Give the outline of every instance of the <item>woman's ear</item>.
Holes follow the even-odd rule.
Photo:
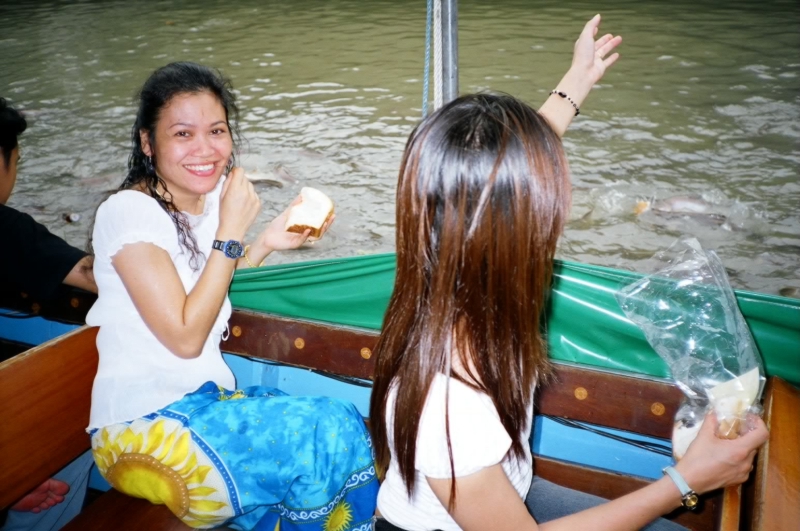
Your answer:
[[[150,143],[149,132],[143,129],[139,131],[140,137],[140,141],[142,148],[143,153],[150,158],[153,155]]]

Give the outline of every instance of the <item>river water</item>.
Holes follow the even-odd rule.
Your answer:
[[[305,184],[323,189],[337,203],[337,220],[325,240],[314,246],[273,259],[277,262],[393,251],[394,187],[404,140],[420,117],[425,27],[425,2],[404,0],[183,1],[66,1],[0,0],[0,94],[28,113],[29,129],[21,138],[23,158],[17,188],[8,205],[27,211],[75,246],[86,246],[95,207],[123,180],[134,113],[133,95],[152,70],[172,60],[193,60],[220,68],[232,80],[241,104],[242,164],[254,175],[265,206],[258,222],[262,225],[284,207]],[[622,57],[588,98],[565,139],[575,186],[572,218],[558,251],[561,258],[635,270],[645,270],[650,256],[684,234],[693,234],[722,257],[734,287],[769,293],[796,294],[800,288],[800,10],[796,1],[620,0],[609,3],[543,0],[460,1],[460,92],[490,89],[512,93],[538,107],[569,65],[572,45],[586,19],[601,10],[604,30],[623,35]],[[702,213],[664,212],[668,209],[701,209]],[[79,214],[78,222],[67,223],[64,214]],[[637,215],[635,207],[654,206]]]

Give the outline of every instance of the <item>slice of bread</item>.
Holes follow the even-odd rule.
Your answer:
[[[325,194],[315,188],[307,187],[303,187],[300,192],[302,202],[291,208],[288,214],[285,229],[287,231],[301,234],[310,228],[310,238],[319,238],[322,233],[322,228],[325,223],[334,213],[334,204]]]

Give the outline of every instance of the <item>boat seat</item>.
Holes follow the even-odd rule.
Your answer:
[[[6,508],[90,447],[89,438],[84,429],[88,422],[92,383],[98,360],[95,342],[97,328],[83,327],[0,363],[0,449],[0,482],[4,487],[0,495],[0,508]],[[759,531],[791,529],[800,519],[800,492],[787,486],[800,485],[800,426],[796,413],[800,408],[800,392],[780,379],[770,378],[765,399],[765,419],[771,430],[770,441],[760,452],[754,476],[743,488],[704,496],[704,508],[696,513],[677,511],[669,517],[695,531],[752,529]],[[672,416],[680,401],[680,392],[669,382],[559,364],[556,373],[557,384],[541,389],[537,398],[538,412],[666,438],[671,432]],[[223,350],[252,358],[261,358],[343,376],[371,379],[373,370],[372,349],[378,336],[373,332],[301,321],[236,310],[230,322],[231,335]],[[142,530],[155,531],[189,529],[164,507],[111,490],[99,496],[75,519],[63,529],[70,531]],[[566,486],[612,499],[647,484],[647,480],[535,456],[536,474]]]

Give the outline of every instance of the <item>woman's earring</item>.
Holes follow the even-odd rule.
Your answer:
[[[152,158],[151,156],[147,156],[146,158],[145,165],[146,170],[148,174],[152,174],[153,175],[155,174],[155,170],[154,166],[152,162]]]
[[[225,169],[225,175],[230,175],[231,171],[232,171],[234,163],[233,157],[229,158],[229,159]]]

